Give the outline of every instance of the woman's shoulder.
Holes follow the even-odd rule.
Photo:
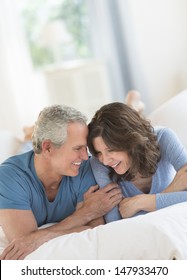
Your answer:
[[[160,147],[162,155],[165,154],[169,153],[170,154],[180,154],[184,152],[186,153],[183,145],[177,134],[170,128],[168,127],[157,127],[156,126],[155,131],[157,137],[157,141]]]
[[[171,141],[172,139],[176,139],[177,135],[176,134],[171,128],[162,126],[155,126],[154,129],[154,131],[157,137],[157,141],[159,142],[163,140],[165,141],[169,140]]]

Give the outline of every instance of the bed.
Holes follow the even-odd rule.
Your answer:
[[[79,233],[73,233],[55,238],[45,243],[25,258],[28,260],[110,260],[171,260],[187,260],[187,203],[181,203],[176,205],[165,208],[145,215],[110,223],[106,225],[99,226],[93,229],[89,229]],[[1,228],[0,233],[0,247],[2,251],[7,242]]]
[[[123,260],[187,260],[187,201],[144,215],[122,220],[99,226],[93,229],[89,229],[79,233],[73,233],[55,238],[45,243],[25,258],[28,260]],[[161,125],[168,126],[175,130],[181,139],[187,149],[187,122],[185,122],[187,115],[186,109],[187,105],[187,91],[184,91],[179,94],[168,101],[152,113],[149,117],[153,125]],[[7,241],[1,228],[0,229],[0,253],[7,244]]]

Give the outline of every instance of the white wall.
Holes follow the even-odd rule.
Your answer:
[[[121,20],[125,27],[124,34],[128,48],[130,65],[135,89],[142,91],[144,100],[147,106],[147,113],[148,113],[187,86],[187,0],[118,0],[120,6]],[[19,21],[12,6],[15,2],[11,0],[1,0],[0,19],[0,115],[1,119],[0,124],[0,129],[7,129],[20,134],[23,126],[32,124],[43,107],[48,104],[42,85],[38,86],[31,67],[27,52],[24,48],[24,39],[21,33],[17,33],[17,27],[19,31]],[[181,73],[186,69],[185,74]]]
[[[138,0],[120,0],[119,3],[123,22],[126,27],[124,35],[128,34],[127,44],[129,49],[131,66],[131,70],[133,74],[133,81],[136,89],[145,91],[145,101],[148,105],[148,110],[150,111],[157,107],[170,97],[176,94],[186,86],[184,77],[182,77],[184,83],[180,82],[181,73],[187,64],[187,0]],[[131,53],[132,50],[136,52]]]
[[[7,130],[13,132],[17,137],[22,137],[22,130],[24,126],[32,125],[36,118],[44,103],[46,103],[43,92],[39,83],[36,75],[33,70],[30,55],[29,57],[27,46],[21,25],[21,22],[15,1],[9,0],[1,0],[0,5],[0,130]]]

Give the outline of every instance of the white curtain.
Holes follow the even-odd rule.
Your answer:
[[[107,66],[110,83],[111,89],[112,95],[113,93],[113,98],[120,99],[124,99],[125,93],[124,84],[122,79],[121,72],[116,45],[115,39],[115,35],[113,29],[110,11],[110,8],[108,4],[108,0],[88,0],[89,6],[91,22],[91,30],[92,44],[95,55],[97,57],[104,60]]]
[[[38,113],[38,103],[39,97],[35,86],[34,73],[23,32],[21,24],[21,20],[16,2],[15,0],[1,0],[0,3],[0,129],[8,130],[19,136],[21,135],[23,126],[32,124],[36,117],[36,110]]]
[[[133,23],[130,6],[128,0],[88,0],[90,11],[93,43],[95,55],[105,60],[107,64],[111,85],[114,100],[124,101],[124,98],[128,90],[133,89],[139,90],[144,98],[146,94],[146,87],[143,76],[141,64],[139,60],[136,41],[133,39],[136,38],[133,27]]]
[[[128,90],[132,87],[131,83],[131,79],[129,71],[128,58],[128,52],[127,54],[125,39],[123,35],[123,26],[121,25],[121,21],[119,13],[119,4],[117,0],[113,1],[114,0],[88,0],[89,4],[91,20],[91,26],[94,50],[96,56],[102,58],[106,61],[108,68],[108,73],[110,78],[111,86],[113,94],[113,99],[118,100],[124,100],[125,95]]]

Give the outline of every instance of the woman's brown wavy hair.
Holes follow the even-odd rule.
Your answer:
[[[113,150],[118,151],[123,151],[127,152],[132,161],[130,169],[123,175],[119,175],[110,167],[110,176],[112,180],[119,181],[122,179],[128,180],[132,180],[138,171],[143,177],[148,177],[152,175],[156,172],[157,164],[160,159],[160,151],[156,136],[152,127],[149,121],[142,117],[133,109],[123,103],[118,102],[114,102],[103,106],[97,111],[91,121],[88,125],[89,130],[88,141],[88,147],[92,155],[97,156],[93,144],[93,139],[99,136],[102,137],[107,147]]]

